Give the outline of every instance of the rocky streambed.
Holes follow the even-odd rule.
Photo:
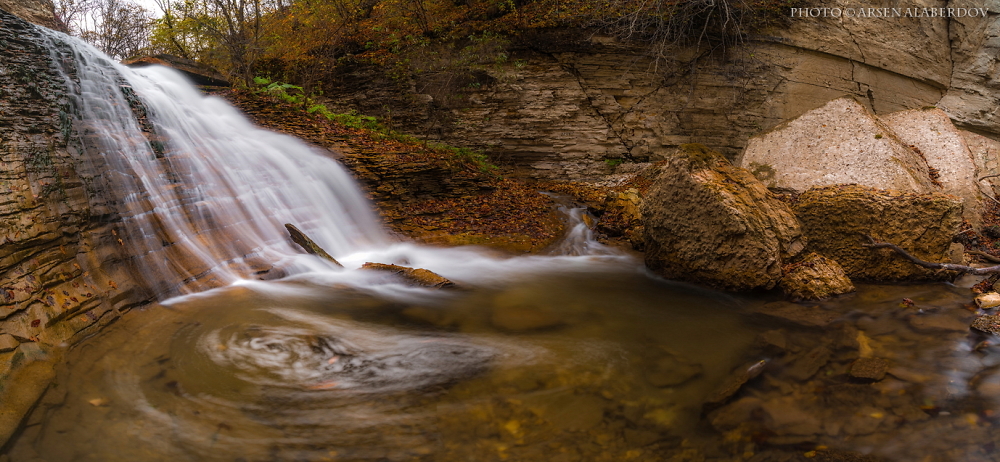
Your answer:
[[[376,460],[389,461],[542,460],[577,461],[998,460],[996,424],[1000,423],[1000,361],[993,337],[968,329],[978,310],[967,295],[974,279],[916,286],[859,285],[857,292],[818,303],[793,303],[765,296],[733,296],[649,277],[631,257],[603,256],[582,263],[568,258],[537,261],[530,272],[499,261],[489,277],[446,273],[463,288],[447,292],[413,289],[386,273],[369,271],[316,274],[215,290],[128,315],[98,336],[69,350],[55,382],[0,458],[4,460]]]

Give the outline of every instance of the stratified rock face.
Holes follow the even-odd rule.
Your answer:
[[[769,187],[801,192],[812,187],[854,183],[875,188],[927,193],[935,190],[926,163],[919,154],[896,137],[892,130],[853,98],[846,97],[836,99],[749,141],[746,150],[740,157],[738,165],[749,170]]]
[[[818,300],[845,293],[853,292],[855,288],[841,266],[835,261],[812,252],[800,261],[786,267],[786,271],[779,284],[782,291],[794,300]]]
[[[978,227],[983,210],[981,202],[984,198],[977,183],[978,169],[973,156],[961,132],[952,123],[948,117],[942,110],[934,108],[901,111],[881,117],[903,143],[919,151],[928,165],[936,175],[942,192],[962,198],[965,206],[964,216],[973,226]]]
[[[948,6],[958,8],[988,8],[991,14],[984,17],[973,17],[953,18],[949,29],[952,48],[953,69],[951,82],[946,95],[937,104],[961,127],[998,134],[1000,130],[1000,114],[995,110],[1000,104],[1000,75],[997,71],[1000,60],[1000,15],[995,14],[1000,10],[1000,3],[995,1],[965,0],[954,0],[949,2]]]
[[[0,10],[4,10],[29,22],[56,30],[62,30],[62,26],[56,19],[54,13],[54,7],[51,0],[0,0]]]
[[[962,204],[959,198],[939,193],[917,194],[878,190],[857,185],[842,185],[811,189],[800,196],[793,209],[809,242],[808,249],[837,261],[851,279],[871,281],[902,281],[951,279],[953,274],[928,270],[903,259],[888,249],[874,249],[863,247],[867,242],[862,235],[868,235],[880,241],[895,243],[915,256],[927,261],[942,262],[949,258],[949,247],[962,221]]]
[[[782,274],[781,265],[801,250],[804,245],[798,223],[788,206],[776,198],[747,171],[733,166],[719,154],[699,145],[685,145],[677,155],[665,161],[662,171],[644,199],[641,212],[646,236],[646,265],[666,278],[685,280],[733,290],[775,287]]]
[[[111,196],[102,193],[100,176],[108,170],[100,155],[86,156],[86,141],[78,137],[65,80],[54,70],[50,52],[46,49],[33,26],[7,13],[0,11],[0,189],[0,317],[0,335],[8,334],[20,344],[12,350],[0,353],[0,390],[5,375],[12,368],[28,360],[27,349],[54,345],[87,333],[90,328],[108,323],[125,310],[148,299],[151,294],[133,281],[134,268],[123,250],[121,235],[128,233],[122,228],[115,204],[99,198]]]
[[[324,90],[339,110],[356,109],[365,114],[390,115],[408,130],[455,145],[481,148],[530,176],[557,179],[598,179],[611,172],[607,159],[660,160],[683,143],[701,142],[733,159],[752,136],[847,94],[858,98],[866,108],[878,114],[935,105],[947,91],[952,75],[948,20],[944,18],[790,18],[788,26],[759,32],[746,55],[722,59],[690,48],[656,61],[641,44],[626,44],[591,33],[572,34],[565,31],[531,32],[513,52],[509,64],[491,68],[475,77],[428,71],[408,82],[390,82],[377,76],[378,69],[352,68],[330,80]],[[947,7],[945,0],[922,0],[911,6]],[[824,7],[858,7],[848,0],[825,2]]]

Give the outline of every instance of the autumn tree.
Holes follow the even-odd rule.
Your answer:
[[[71,34],[79,36],[114,58],[123,59],[145,52],[150,44],[148,40],[152,24],[152,13],[129,0],[56,0],[54,3],[56,16],[66,27]]]
[[[165,14],[158,22],[154,31],[154,44],[161,48],[189,58],[197,59],[215,66],[247,84],[252,80],[254,69],[265,47],[266,24],[272,14],[290,6],[292,0],[156,0]]]

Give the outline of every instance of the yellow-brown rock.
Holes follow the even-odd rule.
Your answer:
[[[809,249],[837,261],[852,280],[884,281],[944,280],[954,278],[952,273],[928,270],[903,259],[889,249],[874,249],[863,247],[866,242],[864,235],[868,235],[880,241],[897,244],[913,255],[926,261],[941,262],[948,260],[950,245],[962,221],[962,199],[940,193],[916,194],[881,190],[854,185],[840,185],[830,187],[810,189],[801,195],[794,207],[795,213],[809,242]]]
[[[646,238],[646,265],[666,278],[684,280],[732,290],[745,290],[775,287],[782,275],[782,266],[803,249],[804,243],[798,222],[787,204],[778,199],[748,171],[734,166],[720,154],[699,145],[685,145],[677,155],[665,161],[661,172],[645,197],[641,210]]]
[[[818,300],[845,293],[853,292],[855,288],[841,266],[835,261],[812,252],[807,255],[800,261],[786,266],[784,275],[779,283],[781,290],[791,298],[795,300]]]

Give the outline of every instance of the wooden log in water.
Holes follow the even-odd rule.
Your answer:
[[[300,230],[290,223],[286,223],[285,226],[289,233],[293,242],[294,242],[304,249],[307,253],[315,255],[328,260],[340,267],[344,267],[340,263]]]
[[[458,286],[452,281],[429,270],[418,268],[413,268],[390,264],[367,262],[360,269],[364,269],[391,272],[401,277],[412,284],[437,289],[454,288]]]

